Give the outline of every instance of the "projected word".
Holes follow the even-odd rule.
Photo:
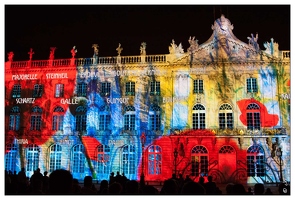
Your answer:
[[[82,78],[96,78],[100,77],[100,76],[99,72],[79,72],[79,77]]]
[[[188,98],[184,96],[180,96],[178,97],[172,97],[174,98],[170,97],[163,97],[163,103],[179,102],[183,101],[187,99]]]
[[[282,99],[290,99],[291,95],[290,97],[290,94],[282,94],[280,95]]]
[[[63,139],[59,141],[61,145],[62,144],[69,144],[69,145],[73,143],[73,141],[68,139]]]
[[[37,74],[21,74],[17,75],[12,75],[12,80],[30,80],[37,79]]]
[[[124,144],[124,140],[109,140],[108,144],[111,145],[116,145],[117,146],[118,145],[123,146]]]
[[[28,144],[28,140],[26,139],[16,139],[16,142],[19,144]]]
[[[67,73],[47,73],[46,76],[47,79],[59,79],[62,78],[60,79],[67,78],[68,78]]]
[[[34,104],[35,102],[35,98],[16,98],[16,103],[18,104],[22,104],[27,103]]]
[[[125,70],[112,72],[114,73],[114,76],[143,76],[156,75],[163,76],[167,74],[167,72],[162,70],[163,71],[157,70],[153,70],[155,69],[150,70],[151,69],[147,70]]]
[[[76,98],[72,99],[61,99],[60,103],[63,104],[78,104],[78,99]]]
[[[108,104],[114,104],[119,103],[124,104],[122,103],[127,104],[129,100],[129,99],[130,98],[108,98],[106,99]]]
[[[206,68],[191,68],[189,72],[189,74],[194,74],[205,73],[206,72]]]

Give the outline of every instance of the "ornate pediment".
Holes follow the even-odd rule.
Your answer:
[[[239,62],[244,62],[252,60],[260,59],[260,49],[257,41],[258,39],[258,34],[247,37],[248,41],[248,44],[240,40],[234,35],[232,31],[234,27],[228,19],[221,15],[221,17],[215,21],[211,28],[212,28],[213,32],[211,36],[207,41],[202,44],[198,45],[198,40],[194,37],[190,37],[188,41],[190,45],[186,53],[174,60],[174,62],[181,62],[185,60],[189,61],[192,63],[209,63],[222,61]]]

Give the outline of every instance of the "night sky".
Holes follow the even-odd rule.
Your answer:
[[[178,46],[181,42],[185,53],[189,47],[188,38],[193,35],[201,44],[207,41],[212,34],[211,26],[222,14],[231,21],[234,27],[233,34],[240,40],[247,43],[249,35],[258,33],[258,42],[261,49],[265,50],[263,43],[269,42],[272,37],[279,45],[279,50],[290,50],[290,5],[192,5],[103,5],[43,5],[13,5],[5,4],[4,11],[5,62],[7,59],[7,52],[14,51],[14,61],[22,61],[29,60],[28,52],[32,47],[34,52],[33,60],[45,60],[49,58],[50,47],[56,47],[55,59],[71,58],[70,51],[74,45],[78,51],[76,58],[89,58],[93,56],[92,44],[99,44],[99,56],[105,57],[118,55],[116,49],[120,42],[123,49],[121,56],[134,55],[139,55],[141,42],[146,42],[146,49],[147,55],[168,54],[170,44],[173,38]]]

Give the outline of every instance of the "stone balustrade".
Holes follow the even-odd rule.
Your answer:
[[[25,61],[15,61],[11,62],[7,61],[7,67],[14,68],[41,67],[39,68],[48,67],[62,67],[73,66],[96,65],[106,65],[125,64],[129,64],[152,63],[156,64],[163,63],[167,63],[170,59],[169,54],[164,54],[162,55],[151,55],[141,56],[143,55],[135,56],[122,56],[104,57],[100,57],[94,58],[96,57],[88,58],[79,58],[46,60],[37,60],[31,61],[33,60]],[[281,51],[280,53],[282,61],[283,60],[289,60],[290,58],[290,51]]]

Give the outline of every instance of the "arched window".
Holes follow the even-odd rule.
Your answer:
[[[20,108],[18,106],[14,106],[14,108],[13,106],[10,112],[9,119],[9,130],[11,130],[18,131],[20,127]]]
[[[191,160],[192,164],[191,169],[192,170],[191,172],[193,176],[199,176],[208,175],[208,153],[207,149],[203,146],[196,146],[192,149],[191,154]]]
[[[192,118],[193,128],[194,129],[204,129],[206,128],[205,113],[205,108],[204,106],[200,104],[196,104],[193,108]]]
[[[62,131],[63,129],[64,112],[64,109],[62,107],[58,106],[54,108],[53,113],[52,128],[52,130],[58,131],[58,130]]]
[[[35,144],[31,144],[27,146],[26,151],[26,158],[27,160],[26,171],[31,172],[31,175],[38,167],[39,169],[39,162],[40,148]]]
[[[31,113],[32,111],[31,116],[31,126],[30,130],[35,130],[40,131],[41,129],[41,121],[42,109],[40,107],[36,106],[32,108]]]
[[[13,86],[12,93],[12,98],[20,98],[21,96],[21,85],[20,84],[16,84]]]
[[[247,129],[250,130],[260,130],[260,108],[257,104],[253,103],[250,103],[247,107]]]
[[[5,170],[7,171],[11,171],[13,173],[15,170],[16,172],[16,163],[17,151],[18,149],[16,144],[8,144],[6,145],[5,164]]]
[[[107,106],[101,106],[99,109],[100,113],[99,111],[99,130],[109,130],[109,128],[111,117],[109,111],[109,107]]]
[[[222,104],[219,109],[219,128],[222,129],[233,129],[233,113],[231,105],[227,104]]]
[[[86,112],[87,110],[85,106],[78,106],[76,109],[76,117],[75,115],[76,121],[76,131],[86,131]]]
[[[234,148],[231,146],[225,145],[227,146],[223,146],[219,151],[220,154],[231,154],[235,152]]]
[[[132,106],[127,106],[125,107],[124,122],[124,130],[135,130],[135,108]]]
[[[153,145],[148,148],[148,174],[151,175],[158,175],[162,174],[162,151],[160,146],[156,145]]]
[[[219,149],[218,156],[218,170],[223,174],[224,180],[227,180],[234,181],[233,176],[232,176],[235,172],[237,168],[236,169],[237,161],[236,151],[232,146],[228,145],[224,145]]]
[[[99,145],[97,148],[97,175],[102,179],[109,178],[110,170],[110,147],[107,145]]]
[[[131,145],[127,145],[123,147],[122,158],[123,173],[127,176],[126,177],[130,179],[130,176],[131,178],[133,174],[134,176],[136,171],[136,167],[137,167],[135,162],[136,160],[135,150],[135,146]]]
[[[250,147],[249,147],[247,151],[247,175],[250,176],[265,176],[265,160],[264,151],[262,147],[258,145],[254,145]]]
[[[72,150],[72,172],[75,173],[84,173],[85,171],[85,153],[84,146],[82,144],[78,144],[74,146]]]
[[[150,130],[152,130],[156,131],[160,130],[161,126],[161,108],[157,105],[153,105],[150,107],[149,116],[149,120]]]
[[[52,172],[57,169],[60,169],[61,168],[61,164],[62,148],[60,145],[56,144],[55,144],[50,147],[50,154],[49,167],[49,171]]]

